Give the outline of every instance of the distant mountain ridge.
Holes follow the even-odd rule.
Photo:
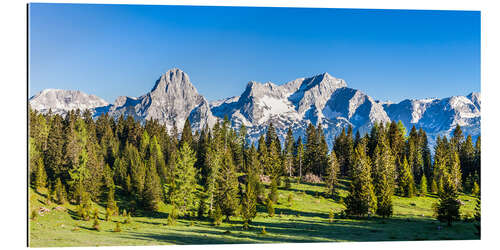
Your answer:
[[[466,96],[455,96],[439,99],[404,100],[398,103],[376,101],[361,91],[347,87],[347,83],[326,73],[307,78],[301,78],[279,85],[270,82],[262,83],[250,81],[241,95],[220,100],[209,102],[199,94],[186,73],[179,69],[174,68],[161,75],[150,92],[138,97],[118,97],[113,104],[109,104],[100,98],[78,91],[46,89],[28,100],[33,108],[41,112],[46,112],[50,109],[62,114],[73,109],[90,109],[96,117],[105,112],[116,118],[122,115],[131,116],[142,121],[155,118],[170,130],[175,127],[181,130],[187,117],[190,122],[193,130],[199,130],[206,126],[212,127],[218,119],[223,119],[226,115],[230,118],[233,127],[238,128],[243,124],[247,127],[250,141],[256,142],[260,135],[264,134],[271,121],[276,129],[279,137],[283,140],[289,126],[293,129],[295,137],[304,136],[308,123],[322,124],[328,144],[331,146],[335,137],[345,127],[352,125],[355,130],[365,133],[369,131],[375,122],[388,122],[392,120],[401,120],[408,130],[414,125],[418,128],[422,127],[429,136],[431,145],[438,135],[449,135],[456,125],[460,125],[465,133],[477,137],[480,133],[480,93],[472,93]]]

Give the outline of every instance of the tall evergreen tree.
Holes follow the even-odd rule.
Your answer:
[[[50,126],[50,131],[47,140],[47,148],[44,159],[45,160],[44,164],[47,170],[48,175],[50,180],[55,180],[59,177],[66,172],[63,163],[63,147],[64,143],[63,138],[63,128],[62,119],[60,115],[56,115],[52,118]]]
[[[403,196],[408,197],[413,197],[415,193],[415,184],[413,175],[407,160],[405,157],[399,169],[398,176],[398,193]]]
[[[194,152],[189,145],[188,141],[184,141],[184,142],[176,155],[176,167],[175,169],[173,186],[171,187],[172,191],[172,196],[171,201],[179,210],[182,215],[187,212],[196,210],[197,206],[197,195],[198,185],[196,179],[197,172],[194,166],[196,159],[195,153]]]
[[[444,180],[443,187],[443,191],[439,195],[439,202],[435,208],[435,213],[438,220],[443,222],[447,222],[448,226],[451,226],[453,221],[458,221],[460,218],[460,211],[459,213],[460,206],[460,202],[458,199],[458,192],[452,180],[448,174]]]
[[[300,135],[297,141],[294,146],[295,162],[295,168],[298,170],[299,182],[302,178],[302,171],[304,155],[304,146],[302,142],[302,138]]]
[[[187,144],[192,150],[193,146],[193,136],[189,119],[186,119],[182,132],[181,137],[179,144],[180,147],[183,147],[184,143],[188,143]]]
[[[293,174],[293,167],[294,149],[294,145],[295,143],[293,135],[291,128],[289,128],[287,132],[286,138],[285,141],[284,160],[286,171],[286,172],[290,178]]]
[[[230,221],[230,216],[234,216],[238,207],[238,181],[236,172],[234,164],[233,164],[231,155],[229,150],[227,150],[223,153],[222,158],[221,167],[219,171],[217,182],[218,183],[217,190],[217,197],[216,204],[221,208],[222,214],[226,216],[226,221]]]
[[[382,135],[378,144],[375,148],[374,153],[373,165],[374,167],[373,176],[373,180],[374,184],[375,194],[377,198],[377,208],[376,213],[381,216],[385,218],[391,216],[393,212],[392,199],[393,194],[395,185],[394,181],[395,179],[395,167],[394,158],[389,147],[388,143]]]
[[[150,157],[146,164],[147,168],[145,174],[144,191],[142,195],[142,202],[144,207],[148,210],[154,211],[158,210],[158,205],[161,200],[161,195],[160,178],[157,171],[156,166],[156,161],[154,157]]]
[[[350,172],[351,180],[351,184],[349,189],[349,193],[345,200],[346,209],[345,211],[348,215],[359,216],[364,216],[370,214],[374,214],[377,209],[377,202],[374,191],[374,188],[372,184],[371,169],[370,161],[366,154],[365,148],[360,143],[354,153],[352,168]]]
[[[340,167],[336,156],[334,151],[331,151],[329,161],[327,173],[326,184],[326,193],[333,198],[336,192],[335,189],[337,188],[338,180],[340,173]]]
[[[39,158],[37,164],[37,170],[35,173],[35,189],[39,191],[40,191],[46,187],[47,185],[47,176],[43,162],[43,158]]]

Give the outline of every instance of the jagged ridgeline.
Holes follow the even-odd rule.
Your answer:
[[[232,127],[237,129],[242,125],[246,125],[249,142],[256,142],[260,136],[265,133],[269,124],[273,123],[279,138],[283,143],[288,127],[292,128],[295,139],[300,136],[304,137],[308,124],[322,125],[327,143],[331,149],[335,137],[350,124],[355,132],[359,131],[362,135],[369,131],[376,122],[384,123],[401,120],[404,126],[409,129],[413,126],[423,129],[427,135],[431,146],[435,145],[436,136],[449,136],[456,125],[460,125],[463,131],[475,140],[480,134],[480,93],[472,93],[466,96],[456,96],[440,99],[432,98],[417,100],[405,100],[399,103],[383,102],[377,101],[361,91],[347,87],[347,83],[326,73],[307,78],[301,78],[279,85],[269,82],[265,83],[249,82],[241,95],[210,102],[200,95],[186,73],[179,69],[173,69],[168,71],[159,78],[150,92],[138,97],[119,96],[113,104],[109,104],[101,98],[78,91],[47,89],[30,98],[29,102],[32,108],[46,114],[50,108],[53,113],[65,114],[69,110],[90,109],[95,118],[104,113],[108,113],[112,117],[117,118],[122,115],[131,117],[142,122],[151,119],[156,119],[170,131],[175,127],[181,129],[188,118],[193,131],[199,131],[206,126],[211,128],[217,120],[228,116]]]

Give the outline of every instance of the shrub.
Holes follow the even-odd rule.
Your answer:
[[[272,217],[273,217],[275,212],[272,199],[269,199],[267,203],[267,211],[269,216]]]
[[[100,224],[98,219],[96,218],[94,218],[94,222],[93,227],[96,231],[100,231],[101,230],[100,228]]]
[[[285,180],[285,189],[287,189],[287,190],[291,188],[291,180],[288,176]]]
[[[221,224],[222,220],[222,211],[219,205],[217,205],[214,213],[213,214],[213,222],[215,226],[219,226]]]
[[[323,180],[319,177],[311,173],[307,173],[303,178],[304,183],[305,182],[312,183],[318,184],[316,183],[321,183],[322,181]]]
[[[31,218],[32,220],[36,220],[36,219],[38,216],[38,212],[35,210],[37,209],[33,210],[31,214]]]
[[[120,222],[116,222],[116,225],[114,230],[112,231],[115,232],[121,232]]]
[[[476,197],[479,195],[480,191],[480,190],[479,186],[477,182],[474,182],[472,190],[472,195]]]
[[[288,201],[288,205],[291,206],[293,201],[293,195],[291,192],[288,196],[287,201]]]
[[[128,214],[124,222],[124,224],[128,224],[132,223],[132,220],[131,213],[128,213]]]
[[[93,217],[94,219],[98,219],[98,215],[99,213],[97,208],[94,208],[93,213]]]
[[[107,221],[109,221],[111,216],[111,212],[112,213],[110,208],[108,208],[110,207],[106,208],[105,219]]]

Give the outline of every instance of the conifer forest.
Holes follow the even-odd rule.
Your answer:
[[[369,133],[361,135],[348,126],[336,138],[332,149],[327,146],[322,126],[309,125],[305,137],[294,138],[293,131],[289,128],[285,141],[279,140],[272,122],[256,144],[247,142],[246,128],[232,129],[228,118],[218,121],[213,128],[193,132],[188,119],[182,129],[175,128],[169,131],[155,120],[149,120],[142,124],[130,116],[115,119],[105,114],[93,119],[90,112],[70,111],[65,116],[49,113],[44,115],[29,108],[29,172],[30,246],[110,245],[181,244],[344,241],[463,239],[480,239],[480,136],[475,142],[457,126],[450,138],[439,136],[432,151],[425,132],[417,127],[405,128],[400,121],[374,125]]]

